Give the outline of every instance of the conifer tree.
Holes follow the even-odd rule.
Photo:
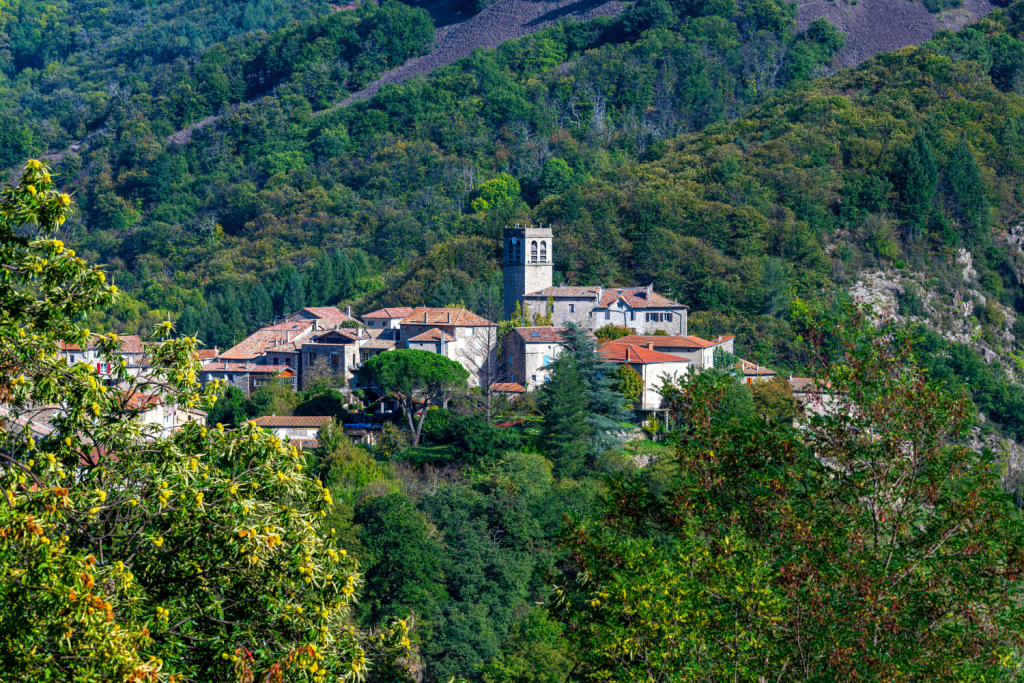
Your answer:
[[[285,285],[282,302],[282,313],[286,316],[300,310],[306,306],[305,292],[305,288],[302,275],[296,271]]]
[[[335,299],[337,292],[337,282],[332,259],[325,253],[318,258],[308,279],[308,302],[314,306],[323,306]]]
[[[583,376],[574,356],[564,352],[550,364],[550,381],[544,385],[540,407],[544,417],[543,429],[546,443],[552,460],[563,475],[571,475],[580,471],[584,464],[593,436],[593,429],[588,421],[586,387]]]
[[[939,171],[931,146],[922,131],[918,130],[908,149],[905,162],[903,195],[907,213],[912,225],[918,230],[924,227],[927,223],[938,187]]]
[[[261,283],[257,283],[253,288],[250,296],[251,308],[251,319],[246,321],[250,330],[255,329],[262,325],[271,323],[273,319],[273,302],[269,293]]]
[[[952,188],[954,197],[959,205],[962,223],[966,231],[969,242],[975,242],[982,236],[989,223],[990,217],[990,206],[976,160],[966,139],[962,138],[951,156],[947,170],[947,175]]]
[[[625,407],[628,403],[628,399],[613,389],[617,381],[614,375],[617,369],[615,364],[605,361],[596,351],[596,342],[588,332],[572,322],[567,322],[562,332],[563,342],[563,354],[574,356],[585,385],[585,395],[587,410],[587,422],[593,430],[592,449],[595,453],[614,446],[618,439],[614,435],[622,429],[621,423],[632,418],[631,412]]]

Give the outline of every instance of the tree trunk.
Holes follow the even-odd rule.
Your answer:
[[[403,399],[403,405],[407,417],[409,429],[412,436],[412,447],[418,446],[419,437],[419,433],[415,428],[413,416],[413,410],[414,404],[411,396],[410,396]]]

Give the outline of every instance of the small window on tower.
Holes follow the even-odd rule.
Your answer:
[[[542,241],[540,244],[540,262],[547,262],[547,255],[546,242]]]
[[[537,241],[532,241],[531,246],[531,262],[537,262],[538,258],[538,245]]]

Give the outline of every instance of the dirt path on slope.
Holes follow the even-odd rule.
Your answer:
[[[556,22],[561,18],[571,16],[582,21],[589,20],[601,15],[614,15],[623,11],[623,3],[617,0],[502,0],[479,14],[458,23],[451,21],[457,15],[445,14],[454,3],[450,0],[442,0],[424,8],[435,17],[435,49],[426,55],[416,58],[384,74],[371,85],[351,95],[336,106],[342,106],[371,97],[385,84],[400,83],[412,77],[425,75],[470,54],[479,47],[496,47],[507,40],[528,35]]]
[[[798,25],[802,28],[822,16],[846,34],[846,46],[839,58],[842,66],[854,66],[880,52],[890,52],[926,41],[939,29],[956,30],[996,8],[989,0],[966,0],[963,7],[937,15],[929,13],[922,3],[903,0],[860,0],[853,6],[840,0],[798,0]]]

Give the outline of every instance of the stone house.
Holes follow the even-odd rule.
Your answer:
[[[93,345],[83,347],[73,344],[62,342],[60,346],[60,352],[67,365],[73,365],[84,363],[92,365],[101,376],[110,372],[110,364],[101,358],[100,349]],[[148,365],[146,357],[145,345],[138,335],[125,335],[118,338],[121,346],[120,357],[126,363],[129,373],[135,376],[139,375]]]
[[[535,390],[546,382],[550,371],[545,368],[558,356],[563,340],[560,332],[565,328],[555,327],[519,327],[509,332],[502,341],[502,351],[509,370],[509,381],[520,385],[529,390]]]
[[[329,416],[262,416],[254,420],[255,424],[262,428],[272,431],[278,438],[289,441],[300,449],[316,447],[319,430],[333,419]]]
[[[325,368],[329,373],[343,376],[347,383],[351,381],[361,364],[361,355],[360,350],[364,344],[373,341],[375,334],[379,336],[380,330],[372,331],[360,328],[340,328],[338,329],[313,334],[301,344],[301,360],[300,387],[305,388],[307,384],[307,373],[317,372],[314,368]]]
[[[582,327],[593,330],[611,324],[628,327],[638,334],[649,334],[659,331],[672,335],[686,336],[688,307],[677,303],[653,291],[653,285],[642,287],[605,288],[601,286],[584,287],[554,286],[522,295],[523,309],[531,315],[546,313],[549,303],[553,305],[552,320],[556,325],[573,322]]]
[[[496,324],[462,308],[430,308],[423,307],[415,309],[400,322],[399,347],[419,348],[441,354],[462,364],[470,374],[470,387],[479,385],[481,374],[488,374],[496,361],[495,352],[498,344]]]
[[[617,340],[599,346],[598,353],[608,361],[619,364],[629,364],[642,377],[644,389],[640,400],[635,405],[636,410],[653,411],[661,409],[662,399],[659,390],[666,379],[684,375],[691,371],[692,364],[689,360],[678,356],[660,352],[646,346],[626,343],[621,343]]]
[[[743,382],[747,384],[751,384],[756,381],[767,381],[777,376],[777,373],[767,368],[741,358],[738,358],[732,368],[743,375]]]

